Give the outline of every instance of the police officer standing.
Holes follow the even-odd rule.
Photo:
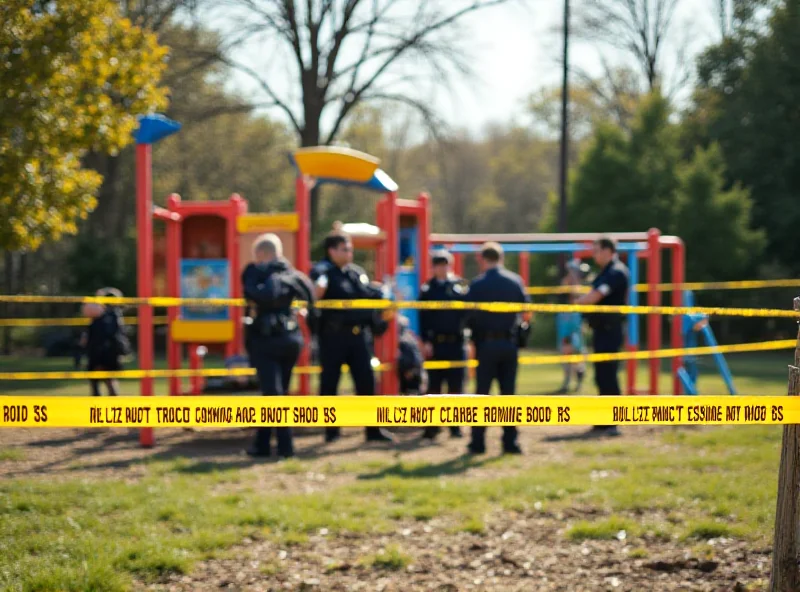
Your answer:
[[[320,380],[320,394],[324,396],[337,394],[342,364],[348,364],[354,382],[357,395],[375,395],[375,378],[371,364],[372,354],[372,332],[380,320],[373,310],[344,310],[322,309],[315,323],[319,341],[319,356],[322,369]],[[335,229],[324,239],[325,258],[313,267],[311,274],[318,300],[380,299],[386,296],[380,286],[370,282],[364,270],[352,263],[353,247],[349,235]],[[366,441],[393,441],[392,433],[377,427],[366,427]],[[340,437],[339,427],[328,427],[326,431],[325,442],[332,442]]]
[[[466,361],[464,330],[464,311],[455,309],[438,311],[421,309],[420,314],[420,335],[422,339],[425,357],[434,361],[450,361],[462,363]],[[452,255],[445,250],[434,252],[432,259],[433,277],[421,287],[419,301],[463,301],[468,291],[466,283],[451,273]],[[446,369],[434,369],[429,372],[429,394],[443,394],[443,386],[446,382],[448,394],[463,394],[465,367]],[[423,439],[434,440],[441,429],[437,426],[424,428]],[[450,435],[454,438],[462,437],[459,426],[450,426]]]
[[[242,273],[243,295],[255,308],[246,329],[246,346],[252,365],[256,370],[262,394],[276,396],[287,395],[293,369],[303,346],[303,338],[291,303],[297,299],[313,305],[314,299],[313,286],[306,276],[293,268],[282,255],[282,243],[278,236],[271,234],[263,234],[256,239],[253,246],[253,260]],[[252,457],[270,457],[272,427],[259,427],[254,442],[248,452]],[[277,427],[277,454],[282,458],[292,457],[294,453],[291,427]]]
[[[591,292],[579,298],[577,304],[615,305],[620,306],[626,304],[629,281],[629,273],[627,267],[618,258],[615,240],[603,236],[594,242],[593,249],[593,258],[601,270],[593,282]],[[619,353],[623,343],[623,315],[616,313],[594,313],[584,315],[593,331],[593,348],[595,353]],[[595,381],[600,395],[621,395],[618,377],[619,361],[594,362],[595,372]],[[599,436],[618,436],[619,432],[616,426],[595,426],[588,434]]]
[[[494,380],[498,381],[501,395],[514,395],[515,391],[518,365],[518,350],[528,338],[530,313],[498,313],[478,310],[467,313],[467,326],[471,329],[478,363],[476,374],[476,394],[488,395]],[[466,301],[479,303],[486,302],[528,303],[530,299],[520,276],[504,268],[502,247],[498,243],[490,242],[483,245],[478,259],[482,273],[470,283]],[[513,426],[503,426],[503,453],[514,454],[523,453],[517,442],[517,428]],[[472,440],[467,450],[475,455],[485,453],[485,427],[472,427]]]

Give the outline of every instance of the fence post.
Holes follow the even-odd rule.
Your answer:
[[[798,498],[800,492],[800,425],[785,425],[783,430],[773,548],[773,557],[769,591],[774,592],[797,592],[800,588],[800,571],[798,564],[798,548],[800,521]],[[800,396],[800,329],[793,364],[789,368],[788,396]],[[800,312],[800,298],[794,298],[794,310]]]

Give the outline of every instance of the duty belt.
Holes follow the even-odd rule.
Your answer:
[[[256,317],[250,326],[257,335],[264,337],[276,337],[291,333],[299,329],[298,325],[295,319],[285,317],[281,315],[271,315],[267,314]]]
[[[486,331],[488,332],[478,333],[476,341],[502,340],[513,340],[515,336],[514,332],[510,331]]]
[[[331,334],[342,333],[355,335],[359,335],[364,331],[365,327],[364,325],[327,324],[323,326],[321,333],[326,334]]]
[[[462,334],[435,334],[433,337],[433,341],[440,344],[443,343],[460,343],[464,341],[464,338]]]

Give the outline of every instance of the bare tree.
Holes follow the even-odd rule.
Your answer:
[[[581,68],[575,68],[576,74],[579,80],[579,89],[583,88],[589,92],[594,99],[596,105],[600,107],[601,111],[617,124],[627,129],[631,121],[641,94],[637,73],[628,68],[621,67],[613,68],[605,58],[601,58],[603,70],[603,75],[599,77],[593,77]]]
[[[714,17],[716,18],[721,36],[725,37],[730,34],[731,30],[729,16],[730,18],[730,13],[729,4],[731,0],[715,0],[713,4]]]
[[[647,92],[658,88],[668,91],[665,87],[669,81],[665,80],[665,55],[674,15],[680,0],[582,0],[576,10],[575,34],[583,40],[607,46],[623,52],[633,60],[645,83]],[[677,78],[671,82],[672,90],[684,85],[688,79],[689,71],[683,43],[674,43]]]
[[[372,101],[398,103],[413,108],[432,124],[436,119],[434,111],[419,93],[421,86],[446,86],[454,74],[464,75],[470,72],[457,27],[465,16],[488,7],[503,4],[509,0],[305,0],[226,0],[222,3],[229,26],[225,34],[229,48],[239,48],[243,44],[265,39],[272,44],[269,54],[273,64],[281,50],[286,55],[291,79],[288,92],[280,93],[273,74],[265,66],[244,60],[234,51],[224,51],[222,57],[227,64],[249,76],[275,107],[287,117],[302,146],[329,145],[336,140],[356,106]],[[311,223],[313,227],[318,211],[317,199],[312,199]]]

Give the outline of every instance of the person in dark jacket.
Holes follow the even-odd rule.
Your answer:
[[[92,303],[88,303],[83,306],[82,312],[85,316],[92,319],[85,333],[85,337],[81,340],[87,356],[87,370],[91,372],[96,371],[104,371],[113,372],[122,370],[122,358],[128,354],[127,339],[125,335],[121,309],[117,306]],[[118,396],[118,383],[116,379],[90,379],[91,391],[92,396],[100,396],[100,383],[104,381],[109,396]],[[114,288],[102,288],[95,293],[97,297],[122,297],[122,293]]]
[[[310,307],[314,302],[314,290],[308,277],[298,271],[283,257],[282,242],[276,234],[264,234],[257,238],[253,246],[253,260],[242,273],[243,296],[253,305],[253,314],[247,327],[245,339],[251,364],[255,367],[262,394],[268,396],[279,396],[288,395],[292,372],[304,344],[303,338],[292,303],[296,300],[307,302]],[[250,456],[265,457],[270,455],[272,427],[259,427],[253,445],[247,452]],[[294,455],[292,431],[290,427],[279,427],[275,429],[277,440],[277,451],[280,458],[288,458]]]
[[[629,270],[619,259],[615,240],[610,237],[601,237],[595,241],[593,248],[593,258],[601,270],[592,283],[592,290],[578,299],[576,304],[619,306],[625,305],[627,301],[629,282]],[[617,313],[592,313],[584,315],[593,332],[592,338],[594,353],[619,353],[624,342],[624,315]],[[600,396],[621,396],[621,391],[618,378],[619,360],[594,362],[595,382]],[[619,436],[619,431],[616,425],[610,426],[594,426],[588,433],[592,436]]]
[[[515,395],[518,366],[518,351],[522,341],[521,337],[528,330],[529,312],[517,313],[500,313],[476,310],[469,313],[466,322],[475,344],[478,365],[476,373],[476,394],[489,395],[493,381],[497,380],[501,395]],[[482,273],[471,282],[466,301],[477,303],[491,303],[496,302],[522,304],[529,303],[530,299],[520,276],[503,267],[503,249],[498,243],[490,242],[482,246],[479,258]],[[504,425],[502,441],[503,452],[507,454],[519,454],[523,453],[517,442],[517,427]],[[467,452],[474,454],[485,454],[485,427],[476,426],[472,428],[472,437]]]
[[[333,396],[337,394],[343,364],[349,365],[357,395],[366,396],[375,395],[375,377],[372,365],[373,339],[377,318],[375,310],[357,309],[321,309],[313,325],[318,336],[320,365],[322,369],[320,379],[320,396]],[[325,258],[314,265],[309,278],[314,282],[317,300],[338,300],[381,299],[388,296],[387,289],[374,282],[370,282],[365,270],[353,264],[353,246],[350,236],[335,227],[324,240]],[[365,439],[370,442],[393,442],[395,437],[387,430],[373,426],[365,427]],[[325,432],[325,442],[332,442],[340,438],[340,428],[328,427]]]
[[[400,394],[407,395],[419,395],[424,394],[427,386],[427,374],[424,368],[424,358],[418,342],[418,337],[409,326],[408,318],[402,315],[397,318],[400,332],[398,347],[399,351],[397,367],[400,389]]]
[[[424,345],[425,357],[433,361],[444,361],[463,364],[467,358],[464,328],[465,310],[426,310],[420,310],[420,330]],[[464,301],[469,289],[465,281],[451,273],[453,257],[447,250],[441,250],[434,253],[432,257],[433,277],[421,286],[419,301]],[[446,383],[447,394],[464,394],[465,367],[456,367],[447,369],[437,369],[429,371],[429,394],[443,394]],[[425,429],[423,439],[434,440],[440,431],[440,426],[432,426]],[[452,438],[461,438],[462,434],[459,426],[451,426],[449,430]]]

